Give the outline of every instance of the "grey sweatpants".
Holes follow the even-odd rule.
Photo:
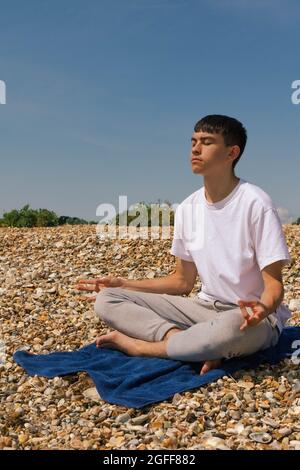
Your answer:
[[[104,288],[97,295],[94,308],[96,313],[107,325],[129,336],[151,342],[161,341],[170,329],[176,327],[183,331],[171,335],[167,341],[167,354],[169,358],[183,361],[198,362],[217,359],[226,359],[236,356],[244,356],[266,348],[277,343],[279,336],[278,329],[266,318],[257,325],[248,327],[243,331],[239,330],[244,320],[239,305],[231,303],[223,303],[218,300],[213,302],[200,299],[196,296],[191,298],[178,295],[148,293],[120,288]]]

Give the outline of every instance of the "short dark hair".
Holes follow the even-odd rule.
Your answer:
[[[218,133],[222,134],[226,146],[238,145],[240,149],[240,153],[238,157],[234,160],[232,166],[233,171],[235,167],[243,153],[247,140],[247,132],[245,128],[241,122],[234,118],[228,116],[222,115],[207,115],[201,119],[196,123],[194,127],[194,131],[197,132],[201,131],[211,133]]]

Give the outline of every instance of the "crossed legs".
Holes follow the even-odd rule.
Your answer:
[[[204,363],[203,373],[219,363],[220,359],[246,355],[268,347],[279,339],[267,318],[254,327],[241,331],[240,327],[244,320],[240,308],[232,304],[223,304],[220,311],[216,309],[213,303],[194,298],[187,298],[177,295],[146,293],[118,288],[105,288],[98,294],[95,304],[95,311],[114,331],[97,339],[97,346],[118,349],[130,355],[141,356],[163,357],[183,361]]]

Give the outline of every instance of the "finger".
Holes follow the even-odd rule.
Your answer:
[[[77,280],[78,284],[90,284],[94,285],[99,284],[105,284],[110,281],[110,279],[104,278],[98,278],[96,279],[82,279],[78,281]]]
[[[77,290],[82,291],[94,292],[95,290],[95,288],[88,286],[79,286],[78,285]]]
[[[260,321],[260,319],[255,316],[254,316],[252,317],[251,317],[248,323],[252,326],[253,326],[259,323]]]
[[[80,290],[84,290],[95,291],[100,287],[107,287],[108,283],[109,282],[103,283],[105,282],[94,282],[96,283],[91,283],[85,284],[87,283],[81,283],[77,285],[77,288]]]
[[[250,314],[249,313],[246,309],[245,307],[241,307],[241,312],[243,316],[246,320],[250,318]]]
[[[97,291],[100,286],[103,287],[103,286],[106,287],[101,283],[97,283],[95,284],[79,284],[78,286],[78,290],[85,290],[93,292],[93,291]]]
[[[249,326],[249,325],[248,321],[247,320],[241,325],[240,330],[243,331]]]
[[[260,321],[261,320],[257,318],[259,317],[253,316],[251,317],[242,325],[240,329],[243,330],[248,327],[250,326],[251,327],[257,325]]]
[[[256,305],[256,302],[245,302],[245,303],[240,306],[244,308],[248,309],[246,308],[251,308],[252,311]]]
[[[241,309],[242,314],[245,319],[248,320],[250,317],[249,313],[244,309]]]
[[[253,306],[248,303],[242,303],[244,304],[239,304],[239,307],[245,309],[247,312],[247,308],[253,308],[251,307]]]
[[[247,312],[247,314],[252,314],[253,308],[253,306],[245,305],[240,305],[241,310]]]
[[[94,279],[82,279],[78,281],[79,283],[88,284],[94,284],[98,282],[98,280]]]
[[[91,302],[95,301],[96,300],[96,296],[82,296],[78,299],[81,300]]]
[[[102,278],[86,279],[87,280],[82,279],[81,281],[87,283],[91,283],[108,282],[112,279],[109,277],[102,277]]]
[[[245,306],[245,302],[242,301],[238,301],[238,304],[241,309],[245,309],[246,304]]]

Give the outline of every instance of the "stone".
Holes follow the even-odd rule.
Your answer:
[[[253,441],[258,442],[263,444],[267,444],[271,442],[272,441],[272,437],[270,434],[263,432],[255,432],[257,433],[253,433],[249,434],[249,438]]]
[[[131,417],[132,416],[128,413],[126,413],[119,415],[116,419],[116,423],[124,423],[128,421]]]
[[[44,294],[44,292],[42,288],[37,288],[34,294],[33,293],[33,298],[37,299],[41,298]]]
[[[140,415],[131,419],[132,424],[134,424],[138,425],[143,424],[149,420],[149,415],[147,414],[144,414]]]
[[[96,388],[94,386],[83,391],[83,393],[84,397],[92,401],[98,402],[102,399],[101,398]]]
[[[300,450],[300,441],[296,440],[291,440],[290,442],[289,440],[289,445],[295,450]]]
[[[300,299],[291,299],[288,306],[289,306],[289,308],[292,312],[296,311],[300,311]]]

